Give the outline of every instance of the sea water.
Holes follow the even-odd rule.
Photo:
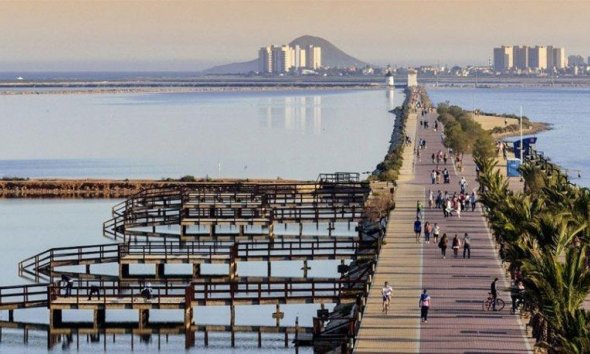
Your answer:
[[[321,172],[345,171],[360,172],[371,171],[386,153],[395,118],[388,111],[401,104],[404,97],[401,91],[364,90],[360,91],[297,91],[247,93],[80,95],[30,95],[0,96],[0,119],[5,127],[0,132],[3,148],[0,152],[0,176],[88,178],[148,178],[177,177],[188,174],[200,177],[276,177],[314,179]],[[0,286],[26,283],[17,273],[17,262],[52,247],[110,243],[102,234],[102,222],[110,218],[110,209],[119,200],[48,200],[0,199],[0,236],[2,243],[0,262]],[[284,351],[282,335],[264,334],[263,349],[257,348],[256,334],[238,334],[236,349],[229,346],[229,334],[210,334],[208,353],[272,353]],[[3,329],[0,352],[46,353],[47,338],[45,332],[29,331],[28,344],[23,345],[23,330]],[[272,325],[274,306],[240,306],[236,309],[237,323]],[[310,325],[318,305],[290,305],[281,307],[285,314],[284,323],[293,323],[297,317],[300,323]],[[224,307],[197,309],[196,315],[200,323],[228,323],[228,309]],[[47,323],[47,309],[16,310],[14,320]],[[311,262],[310,277],[336,276],[336,261]],[[164,352],[184,352],[184,336],[171,336],[167,339],[160,337],[160,350]],[[107,352],[129,353],[131,349],[131,336],[117,336],[116,343],[108,337]],[[158,337],[153,335],[148,342],[140,342],[139,337],[134,338],[134,351],[158,352]],[[300,273],[301,262],[282,262],[275,269],[287,276]],[[83,335],[79,340],[80,352],[102,351],[104,342],[92,343]],[[73,343],[61,342],[53,350],[77,350],[75,338]],[[262,266],[244,264],[239,272],[258,272]],[[197,334],[197,351],[204,350],[202,334]],[[0,320],[7,320],[7,313],[3,310]],[[107,312],[107,320],[119,314]]]
[[[198,177],[277,178],[315,179],[319,173],[340,171],[361,172],[372,171],[386,153],[394,118],[388,111],[403,102],[402,91],[365,90],[286,90],[269,92],[168,93],[132,94],[53,94],[0,96],[0,120],[3,124],[0,135],[3,147],[0,151],[0,177],[131,178],[158,178],[191,175]]]
[[[514,114],[519,115],[521,106],[525,115],[534,121],[544,122],[552,124],[553,129],[538,134],[537,149],[563,168],[567,170],[571,182],[586,187],[590,186],[590,129],[590,88],[503,88],[499,89],[477,88],[466,89],[444,88],[428,88],[431,99],[435,103],[448,102],[462,107],[467,110],[478,109],[485,112]]]

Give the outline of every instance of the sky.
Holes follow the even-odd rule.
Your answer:
[[[566,54],[590,55],[587,19],[590,9],[590,0],[458,0],[452,1],[434,0],[256,0],[194,0],[190,1],[146,0],[139,1],[109,0],[59,1],[1,0],[0,9],[0,71],[183,71],[201,70],[213,65],[250,60],[256,57],[258,48],[265,45],[286,43],[299,36],[307,34],[325,38],[349,54],[367,62],[380,65],[391,64],[401,66],[431,64],[485,65],[492,54],[492,47],[504,44],[552,45],[566,48]]]

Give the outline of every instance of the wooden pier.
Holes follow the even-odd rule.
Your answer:
[[[260,340],[261,333],[284,333],[286,345],[288,334],[295,334],[296,345],[308,343],[324,348],[340,348],[345,352],[351,352],[375,269],[375,262],[382,245],[384,220],[368,220],[364,210],[371,193],[368,182],[361,182],[357,173],[322,174],[316,182],[236,183],[196,183],[189,186],[179,186],[144,190],[114,207],[112,219],[103,224],[104,234],[118,242],[106,244],[52,248],[19,262],[19,275],[39,284],[0,288],[0,310],[9,311],[9,323],[14,324],[14,310],[35,307],[49,308],[48,348],[63,336],[88,332],[92,335],[112,333],[137,333],[152,334],[164,330],[184,334],[187,348],[195,344],[195,332],[226,331],[231,333],[233,346],[235,333],[242,331],[257,332]],[[276,326],[236,325],[235,306],[275,304]],[[282,324],[281,304],[315,304],[322,306],[312,324]],[[202,306],[225,306],[230,308],[230,324],[214,326],[198,323],[193,310]],[[333,278],[308,278],[309,260],[340,260]],[[151,310],[182,310],[183,321],[160,328],[149,321]],[[303,261],[300,275],[287,278],[274,276],[271,270],[273,261]],[[133,326],[106,322],[106,310],[136,310],[138,318]],[[267,276],[240,276],[237,272],[238,262],[267,262]],[[64,321],[63,311],[92,310],[92,323],[68,323]],[[202,274],[202,264],[227,264],[227,274]],[[93,265],[115,263],[120,271],[114,275],[96,274]],[[133,274],[129,267],[137,264],[151,264],[154,268],[154,274]],[[187,274],[167,273],[166,266],[172,264],[193,265]],[[282,224],[286,228],[295,226],[298,232],[281,234],[276,228]],[[309,233],[309,224],[318,228],[327,224],[326,232]],[[149,280],[153,298],[141,296]],[[325,311],[324,304],[337,304],[334,312]],[[72,280],[70,287],[62,276]],[[347,231],[336,228],[343,223]],[[22,323],[23,330],[33,328]],[[81,271],[72,271],[72,267],[80,267]]]
[[[127,237],[174,237],[183,240],[202,239],[208,235],[212,240],[224,237],[239,237],[247,235],[247,227],[257,227],[266,231],[250,236],[263,236],[273,238],[275,234],[274,230],[275,224],[292,223],[300,224],[300,236],[304,223],[314,223],[359,222],[363,217],[364,205],[369,195],[370,189],[368,182],[358,182],[358,174],[350,174],[346,181],[342,176],[328,175],[321,175],[319,181],[302,183],[252,184],[225,184],[207,183],[171,188],[144,190],[112,208],[113,217],[102,225],[106,237],[126,240]],[[157,228],[165,226],[178,226],[178,233],[163,232]],[[218,227],[234,227],[236,231],[227,233],[219,232]],[[189,231],[191,226],[197,226],[207,231],[197,233]]]

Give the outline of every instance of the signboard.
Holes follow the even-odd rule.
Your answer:
[[[518,170],[521,164],[521,163],[520,159],[508,159],[507,162],[507,176],[510,177],[516,177],[520,176],[519,170]]]
[[[529,137],[523,139],[523,146],[524,148],[523,153],[523,157],[529,156],[531,147],[532,147],[536,144],[537,138],[538,137]],[[515,156],[519,157],[520,155],[520,140],[513,141],[513,145]]]

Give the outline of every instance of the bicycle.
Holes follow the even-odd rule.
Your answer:
[[[483,311],[488,311],[493,310],[494,306],[493,307],[494,300],[492,295],[490,291],[488,294],[488,298],[487,299],[483,301],[482,306]],[[496,311],[500,311],[505,307],[505,303],[502,299],[497,297],[495,301],[496,303],[495,305]]]

